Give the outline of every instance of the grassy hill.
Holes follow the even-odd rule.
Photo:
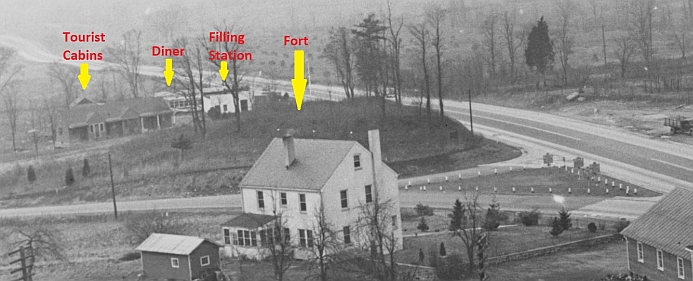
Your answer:
[[[381,132],[382,148],[386,161],[402,175],[417,174],[464,168],[513,158],[521,155],[517,149],[472,135],[459,123],[450,119],[440,120],[434,112],[430,118],[416,107],[399,107],[389,103],[385,118],[377,101],[366,97],[342,102],[307,102],[301,111],[296,111],[293,101],[278,101],[256,106],[254,111],[242,115],[242,131],[237,133],[232,119],[209,122],[207,139],[195,138],[191,126],[183,126],[134,137],[126,142],[113,145],[109,150],[112,157],[116,192],[120,198],[137,199],[190,196],[232,193],[246,171],[251,166],[273,137],[280,137],[287,129],[294,129],[296,138],[353,139],[367,147],[367,130],[378,128]],[[74,203],[106,200],[110,199],[110,182],[107,156],[104,150],[86,153],[73,146],[73,157],[57,158],[46,157],[34,165],[39,180],[29,185],[26,176],[26,164],[0,176],[0,184],[3,188],[2,206],[15,206]],[[182,161],[178,161],[179,151],[171,147],[171,141],[182,133],[194,139],[193,149],[186,151]],[[76,183],[63,189],[67,167],[73,167]],[[81,174],[83,157],[89,160],[91,174],[85,178]],[[451,139],[451,132],[458,137]]]

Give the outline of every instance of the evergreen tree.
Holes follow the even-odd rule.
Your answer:
[[[559,219],[554,217],[554,218],[551,225],[552,225],[552,229],[550,230],[550,234],[555,237],[556,237],[561,234],[564,230],[560,223]]]
[[[89,176],[91,171],[90,170],[90,166],[88,161],[85,157],[83,161],[82,175],[83,177],[87,177]]]
[[[419,263],[422,264],[423,264],[424,258],[425,260],[425,255],[422,249],[420,247],[419,252]]]
[[[27,173],[27,178],[30,184],[36,181],[36,175],[34,169],[32,165],[29,165]]]
[[[442,257],[446,256],[446,250],[443,242],[441,242],[440,247],[440,256],[444,256]]]
[[[560,224],[563,230],[567,230],[571,228],[572,226],[572,220],[570,217],[570,213],[569,213],[564,209],[562,209],[559,213],[559,218]]]
[[[75,182],[75,178],[73,173],[73,169],[70,167],[69,167],[66,172],[65,177],[65,182],[66,186],[70,186]]]
[[[460,200],[458,199],[457,198],[454,204],[452,214],[448,214],[448,215],[451,220],[449,228],[450,231],[454,231],[461,230],[464,226],[464,222],[465,210]]]
[[[548,27],[542,16],[535,27],[533,26],[529,34],[525,55],[526,63],[530,68],[535,68],[537,73],[539,73],[543,76],[548,68],[550,68],[554,60],[555,54],[552,41],[550,40],[549,35]]]
[[[503,214],[500,210],[500,203],[497,203],[494,198],[493,202],[489,206],[491,207],[487,209],[486,217],[484,221],[483,228],[490,231],[497,230],[501,223],[502,222],[508,219],[507,215]]]
[[[416,228],[424,232],[428,230],[429,229],[429,225],[428,227],[425,217],[422,216],[419,224]]]

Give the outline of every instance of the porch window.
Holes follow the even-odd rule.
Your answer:
[[[677,267],[678,277],[679,279],[683,279],[685,278],[684,261],[682,258],[678,257],[677,258]]]
[[[171,264],[172,268],[179,268],[179,262],[178,258],[171,258]]]
[[[664,271],[663,260],[663,252],[661,250],[657,249],[657,269],[661,271]]]
[[[256,231],[243,230],[239,230],[237,231],[238,235],[238,245],[241,246],[257,246],[257,235]]]
[[[229,229],[228,228],[224,228],[223,231],[224,240],[224,244],[227,245],[231,244],[231,234]]]

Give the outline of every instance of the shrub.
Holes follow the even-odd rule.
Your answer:
[[[412,209],[408,208],[401,208],[401,213],[400,213],[402,221],[403,220],[412,220],[418,217],[416,211]]]
[[[432,208],[427,205],[424,205],[420,203],[418,203],[415,208],[418,217],[419,216],[433,216],[434,214],[434,212]]]
[[[147,212],[136,213],[128,216],[124,223],[124,227],[128,230],[137,243],[141,243],[143,241],[153,233],[176,234],[184,234],[186,231],[186,224],[180,221],[178,218],[167,213],[163,214],[157,210],[145,211]]]
[[[552,222],[552,228],[549,233],[553,236],[556,237],[561,234],[564,230],[559,219],[554,217],[553,221]]]
[[[589,232],[594,233],[597,231],[597,227],[595,223],[591,222],[590,222],[587,227],[589,231]]]
[[[461,266],[465,263],[463,257],[458,254],[451,254],[445,258],[446,262],[444,263],[440,263],[436,268],[436,274],[439,279],[444,280],[458,280],[461,276],[465,276],[465,272],[466,266]]]
[[[602,222],[598,224],[598,228],[601,232],[602,231],[606,230],[606,224]]]
[[[83,161],[82,175],[83,177],[87,177],[90,175],[91,169],[90,171],[90,166],[88,161],[85,157]]]
[[[443,242],[441,242],[440,245],[440,256],[446,256],[446,250]]]
[[[137,260],[141,258],[141,256],[140,252],[128,252],[118,259],[121,261],[128,261]]]
[[[34,169],[32,165],[29,165],[27,172],[27,179],[29,183],[32,183],[36,181],[36,175]]]
[[[425,257],[425,255],[422,249],[420,247],[419,252],[419,264],[423,264]]]
[[[620,220],[615,226],[615,230],[619,233],[625,229],[630,223],[629,221],[625,220]]]
[[[541,215],[536,208],[529,211],[522,212],[519,214],[522,224],[526,226],[534,226],[538,225],[539,221]]]
[[[75,183],[75,179],[72,168],[70,167],[66,170],[65,179],[65,184],[66,186],[70,186]]]
[[[571,228],[572,226],[572,220],[570,217],[570,213],[568,213],[564,208],[563,210],[559,212],[559,218],[560,226],[564,229],[562,230],[567,230]]]
[[[428,262],[428,266],[435,267],[437,267],[439,263],[438,255],[438,251],[435,246],[435,244],[431,245],[430,246],[428,249],[429,254],[428,255],[429,260]]]
[[[430,229],[426,222],[425,217],[422,216],[419,224],[416,228],[424,232]]]

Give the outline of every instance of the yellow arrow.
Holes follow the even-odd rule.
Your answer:
[[[163,71],[166,80],[167,86],[169,86],[170,87],[172,79],[174,75],[174,71],[172,69],[172,60],[171,58],[167,58],[166,61],[166,67],[164,73]]]
[[[227,77],[229,71],[228,70],[228,65],[227,61],[222,61],[221,60],[220,65],[219,73],[222,80],[223,81],[225,81]]]
[[[295,50],[294,55],[294,67],[295,65],[294,74],[294,79],[291,80],[292,85],[296,102],[297,109],[300,111],[301,110],[304,94],[306,87],[307,81],[304,77],[304,50]]]
[[[78,78],[83,89],[84,90],[86,90],[89,83],[91,77],[88,72],[88,65],[87,63],[83,63],[81,64],[80,65],[80,73],[78,76]]]

